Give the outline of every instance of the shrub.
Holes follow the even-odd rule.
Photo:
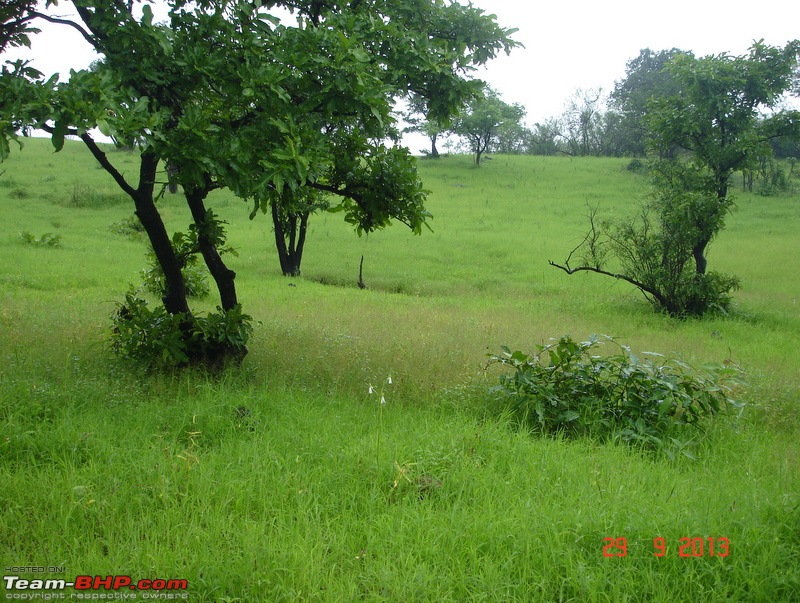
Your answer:
[[[647,172],[647,166],[645,162],[638,158],[632,158],[625,168],[629,171],[637,173],[643,173]]]
[[[145,234],[145,230],[137,216],[134,214],[117,222],[111,224],[110,227],[111,232],[133,239],[139,239]]]
[[[119,304],[112,317],[113,327],[111,341],[112,350],[124,358],[136,361],[151,367],[170,367],[201,363],[213,367],[228,358],[241,359],[247,352],[246,344],[252,332],[251,316],[242,313],[240,305],[226,312],[217,307],[218,312],[202,316],[187,314],[170,314],[162,307],[150,309],[146,301],[139,297],[136,291],[130,290],[126,295],[124,303]]]
[[[28,231],[20,232],[20,239],[25,243],[33,246],[42,247],[52,247],[50,248],[60,247],[61,237],[62,236],[51,233],[44,233],[41,237],[37,237]]]
[[[499,386],[492,388],[515,413],[541,433],[591,437],[603,440],[618,440],[671,454],[677,449],[692,458],[688,447],[693,441],[692,435],[702,433],[712,417],[723,411],[742,407],[729,396],[734,386],[740,383],[741,371],[733,366],[706,366],[699,371],[681,360],[646,351],[644,359],[634,355],[627,346],[616,344],[610,336],[602,339],[618,346],[619,353],[603,356],[594,354],[602,341],[594,335],[588,341],[576,342],[566,335],[550,345],[537,345],[537,352],[531,355],[504,347],[501,355],[490,355],[489,363],[510,366],[515,372],[501,377]]]
[[[58,199],[55,204],[66,207],[83,208],[104,208],[129,203],[130,199],[124,193],[102,189],[97,189],[81,183],[75,183],[73,187],[73,191],[68,199]]]

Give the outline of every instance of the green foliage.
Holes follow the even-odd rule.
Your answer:
[[[197,254],[199,250],[197,239],[197,230],[191,227],[189,233],[177,232],[173,235],[172,244],[175,253],[179,260],[186,290],[187,297],[205,298],[210,292],[206,270],[201,265]],[[147,254],[147,267],[142,271],[143,287],[146,291],[162,297],[166,291],[166,282],[163,270],[152,248]]]
[[[187,296],[200,299],[207,297],[210,293],[210,289],[206,270],[200,263],[196,255],[191,255],[187,259],[181,271],[183,275]],[[142,285],[144,290],[160,296],[164,294],[166,289],[166,284],[163,271],[153,251],[147,253],[147,267],[142,270]]]
[[[620,113],[620,121],[617,131],[617,145],[624,155],[644,156],[647,145],[647,129],[645,123],[648,110],[648,104],[652,98],[666,97],[678,94],[680,90],[679,85],[665,66],[674,58],[683,54],[693,56],[691,52],[686,52],[675,48],[668,50],[654,51],[647,48],[640,50],[639,56],[626,62],[626,76],[616,83],[610,99],[612,106]],[[668,154],[671,149],[664,149]]]
[[[113,233],[133,239],[139,239],[145,234],[145,230],[137,216],[134,214],[123,219],[113,223],[108,227]]]
[[[38,247],[61,247],[61,235],[57,235],[52,233],[44,233],[40,238],[27,231],[22,231],[19,236],[22,241],[27,244]]]
[[[741,372],[734,366],[706,366],[699,370],[676,358],[670,359],[656,353],[646,352],[647,358],[639,358],[626,346],[618,345],[619,353],[601,356],[596,354],[601,341],[596,335],[583,342],[576,342],[566,335],[550,345],[538,345],[536,353],[530,355],[504,347],[502,355],[490,355],[490,364],[499,364],[511,367],[515,373],[503,376],[494,391],[506,399],[513,411],[522,417],[538,431],[547,434],[562,434],[569,437],[587,436],[601,440],[619,440],[672,454],[675,448],[690,456],[688,447],[718,413],[743,406],[730,397],[733,387],[741,383]],[[611,337],[603,337],[605,341],[615,343]],[[696,428],[689,434],[687,427]]]
[[[252,333],[251,317],[242,313],[240,305],[226,312],[217,307],[218,312],[202,316],[183,314],[168,314],[162,306],[151,310],[145,300],[138,296],[137,292],[130,289],[112,317],[112,350],[121,357],[138,362],[150,367],[166,368],[200,363],[212,367],[227,358],[242,358],[246,352],[246,345]]]
[[[739,288],[739,279],[711,271],[698,272],[694,255],[698,240],[710,240],[724,224],[727,203],[721,203],[715,192],[707,190],[707,183],[700,174],[677,163],[667,162],[667,166],[671,167],[669,179],[660,169],[650,169],[657,183],[651,195],[650,203],[634,218],[605,222],[602,227],[607,238],[607,246],[602,247],[602,253],[608,252],[618,260],[628,281],[639,287],[656,309],[677,317],[696,316],[718,312],[726,313],[730,310],[731,292]],[[596,251],[605,244],[595,241],[588,254],[599,267],[606,259]]]
[[[789,42],[784,48],[767,46],[763,41],[754,43],[748,54],[741,56],[720,55],[697,58],[690,54],[677,54],[667,65],[666,70],[679,89],[674,94],[653,97],[648,101],[646,122],[651,138],[652,149],[657,153],[676,146],[691,152],[691,159],[700,168],[706,170],[715,182],[721,198],[725,196],[728,177],[736,170],[752,166],[758,158],[770,155],[769,139],[798,132],[800,115],[797,111],[777,110],[768,118],[762,116],[763,108],[775,108],[790,85],[800,41]]]
[[[637,173],[646,172],[647,168],[646,164],[642,160],[637,158],[632,158],[625,168],[629,171]]]
[[[779,163],[772,157],[760,157],[757,163],[757,169],[755,170],[756,188],[756,192],[762,196],[774,196],[791,191],[791,185],[790,178],[780,163]],[[790,158],[790,171],[793,166]]]

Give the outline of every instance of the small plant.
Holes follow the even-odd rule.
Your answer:
[[[20,239],[27,244],[38,247],[49,247],[53,248],[60,247],[61,243],[61,236],[51,233],[45,233],[38,238],[28,231],[20,232]]]
[[[198,262],[197,256],[191,255],[182,270],[187,296],[200,299],[207,297],[210,291],[208,280],[205,272]],[[143,288],[149,292],[160,296],[164,294],[165,288],[165,278],[161,267],[152,251],[147,254],[148,267],[142,270]]]
[[[541,433],[591,437],[603,440],[619,440],[672,454],[674,447],[692,458],[688,447],[693,438],[685,439],[687,426],[701,431],[711,418],[721,412],[742,406],[730,397],[733,387],[741,382],[741,371],[733,365],[707,366],[698,371],[679,359],[669,359],[660,354],[645,351],[646,359],[634,355],[627,346],[617,344],[609,336],[602,339],[617,346],[620,352],[605,356],[595,355],[602,341],[594,335],[588,341],[578,342],[566,336],[549,345],[537,345],[537,352],[531,355],[504,347],[501,355],[490,355],[489,364],[501,364],[515,369],[513,374],[503,376],[494,391],[504,398],[514,411]]]
[[[383,423],[382,419],[383,415],[383,409],[386,404],[385,391],[385,387],[394,383],[390,374],[379,389],[371,384],[368,387],[368,394],[371,395],[376,394],[380,397],[379,416],[379,422],[376,440],[376,461],[379,467],[380,465],[380,456],[381,440],[383,427]]]

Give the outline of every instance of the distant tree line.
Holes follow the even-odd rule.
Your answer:
[[[472,101],[457,118],[445,123],[425,118],[425,105],[418,99],[411,99],[405,120],[410,124],[406,131],[422,132],[431,140],[430,156],[438,157],[437,143],[449,135],[455,135],[465,142],[466,148],[476,156],[476,163],[487,152],[514,154],[623,157],[644,158],[647,154],[651,137],[646,124],[648,109],[655,100],[681,95],[681,85],[667,66],[678,57],[695,58],[692,52],[675,48],[657,51],[646,48],[627,63],[625,76],[608,94],[601,88],[578,89],[569,98],[562,113],[527,127],[522,123],[525,114],[521,106],[504,103],[496,91],[487,88],[483,97]],[[784,135],[771,138],[769,147],[776,158],[800,158],[800,138]],[[793,87],[786,93],[800,97],[800,68],[795,72]],[[673,157],[680,149],[672,147],[658,150],[662,159]]]

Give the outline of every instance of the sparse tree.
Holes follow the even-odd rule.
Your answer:
[[[425,151],[428,157],[435,159],[441,157],[437,145],[440,137],[447,133],[447,123],[441,122],[428,118],[427,100],[419,94],[411,93],[407,99],[408,107],[403,115],[403,119],[409,124],[404,130],[405,133],[416,132],[426,136],[430,142],[430,149]]]
[[[511,105],[501,100],[497,92],[487,87],[484,95],[473,99],[462,113],[454,121],[452,129],[453,133],[465,139],[471,151],[475,156],[475,165],[480,165],[482,156],[496,145],[503,132],[518,127],[525,113],[523,107],[517,104]]]
[[[559,121],[562,125],[562,135],[565,145],[565,153],[576,156],[586,156],[599,154],[602,147],[603,131],[603,93],[601,88],[595,89],[577,89],[568,102],[567,107]]]
[[[540,123],[538,121],[529,132],[527,146],[527,153],[535,155],[554,155],[562,151],[562,127],[558,118],[550,118]]]

